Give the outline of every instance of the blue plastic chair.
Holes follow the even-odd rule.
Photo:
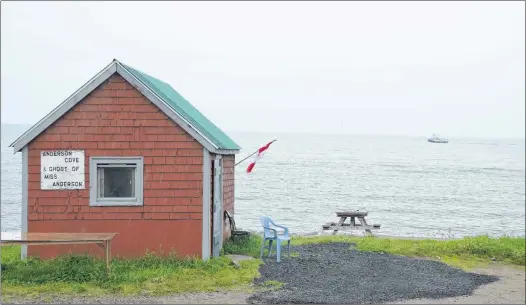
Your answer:
[[[269,240],[268,253],[269,258],[272,251],[272,247],[273,241],[276,241],[277,262],[280,262],[281,244],[286,241],[288,250],[288,258],[290,258],[290,243],[289,230],[287,227],[274,223],[270,216],[261,216],[260,219],[262,225],[264,229],[264,233],[263,240],[261,245],[260,258],[262,259],[265,247],[266,240]],[[277,230],[271,227],[272,226],[278,228],[285,229],[283,234],[278,235]]]

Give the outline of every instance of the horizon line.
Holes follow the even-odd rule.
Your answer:
[[[250,133],[273,134],[299,134],[322,135],[337,135],[344,136],[342,135],[359,136],[382,136],[395,137],[428,138],[430,135],[420,135],[398,134],[391,134],[369,133],[356,133],[348,132],[326,131],[264,131],[246,130],[242,130],[224,129],[228,133]],[[479,139],[509,139],[526,140],[526,136],[498,136],[488,137],[468,135],[454,135],[452,136],[447,136],[447,138],[452,139],[460,139],[464,138]],[[35,124],[25,123],[6,123],[2,122],[1,125],[21,125],[32,126]]]

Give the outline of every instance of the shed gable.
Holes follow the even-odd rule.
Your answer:
[[[181,127],[209,151],[216,154],[222,154],[229,155],[239,153],[240,147],[189,103],[167,84],[144,73],[122,64],[119,61],[115,60],[94,77],[80,88],[60,105],[31,128],[14,142],[10,146],[14,147],[15,152],[19,151],[48,128],[57,120],[104,82],[110,78],[113,74],[117,73],[165,114],[174,122]]]

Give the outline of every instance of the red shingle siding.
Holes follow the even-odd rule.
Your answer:
[[[188,220],[191,227],[201,235],[202,201],[202,175],[203,147],[148,100],[137,90],[120,76],[115,74],[29,144],[28,207],[29,228],[45,229],[42,224],[32,226],[32,222],[60,221],[73,220],[79,223],[96,220],[104,221],[119,220],[140,221],[143,227],[145,220],[184,220]],[[144,207],[89,207],[89,160],[91,156],[144,156]],[[85,176],[86,188],[82,190],[40,190],[40,151],[68,149],[85,150]],[[131,232],[125,231],[118,234],[138,234],[139,239],[148,240],[152,236],[142,236],[141,232]],[[48,233],[53,231],[53,226],[50,222]],[[112,248],[118,252],[118,244]],[[183,252],[196,252],[192,245],[192,250]],[[200,237],[196,242],[201,245]]]
[[[235,169],[234,171],[235,161],[235,155],[228,155],[223,157],[223,202],[224,210],[227,210],[233,217],[234,213],[234,200],[235,196],[234,191]]]

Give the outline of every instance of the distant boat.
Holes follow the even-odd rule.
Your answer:
[[[428,138],[428,142],[435,143],[448,143],[448,139],[446,138],[442,138],[434,134],[433,135],[431,138]]]

